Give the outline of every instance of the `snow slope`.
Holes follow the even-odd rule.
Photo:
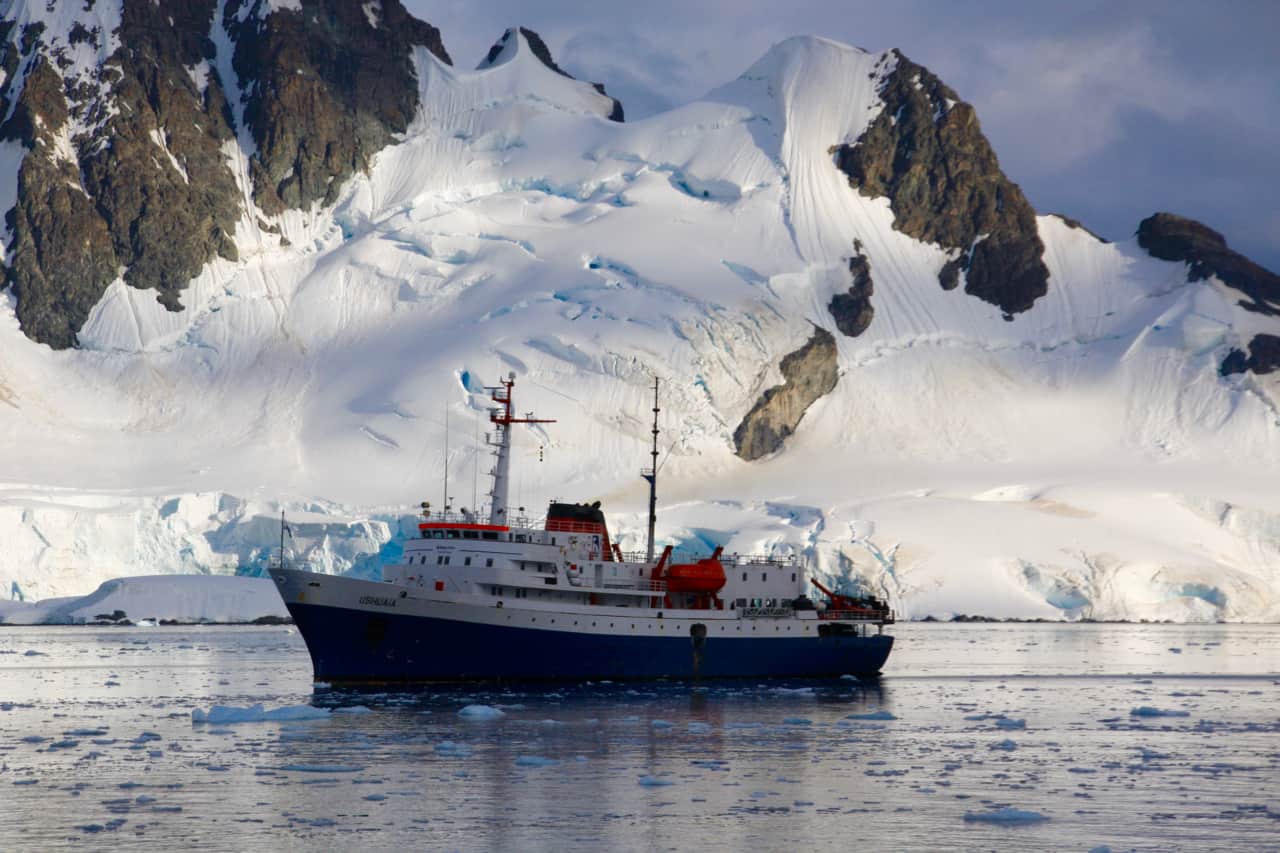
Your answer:
[[[81,332],[82,350],[53,352],[21,335],[10,300],[0,303],[0,532],[0,585],[33,598],[88,592],[105,579],[128,574],[257,568],[274,541],[278,505],[306,514],[312,527],[298,547],[325,569],[371,571],[412,527],[404,508],[441,499],[446,418],[453,503],[472,507],[483,494],[488,459],[478,452],[486,384],[514,370],[518,408],[559,422],[519,433],[513,498],[536,512],[548,498],[601,499],[627,546],[642,536],[649,386],[655,373],[663,380],[663,440],[672,444],[661,474],[659,534],[670,541],[808,553],[820,570],[884,591],[904,613],[1263,620],[1280,618],[1280,516],[1275,511],[1280,440],[1273,383],[1217,376],[1216,364],[1249,323],[1219,281],[1187,283],[1184,267],[1151,259],[1131,241],[1108,245],[1052,216],[1040,217],[1050,293],[1009,323],[996,307],[936,283],[946,252],[895,232],[887,200],[862,198],[833,164],[830,147],[855,140],[882,108],[875,91],[895,60],[813,37],[783,41],[735,81],[675,110],[630,125],[605,121],[606,97],[541,65],[520,36],[490,69],[459,72],[422,50],[414,57],[423,99],[413,125],[333,207],[277,217],[284,241],[247,219],[239,231],[241,262],[214,261],[189,287],[179,314],[116,281]],[[778,361],[809,338],[815,324],[837,336],[841,377],[834,392],[815,403],[781,453],[752,464],[733,456],[731,433],[764,389],[779,383]],[[873,323],[859,338],[841,336],[825,306],[849,284],[846,260],[861,240],[875,283]]]

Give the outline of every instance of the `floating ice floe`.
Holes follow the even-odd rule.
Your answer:
[[[812,720],[802,717],[787,717],[782,720],[784,725],[795,726],[807,726],[812,725]]]
[[[887,711],[882,710],[871,712],[846,715],[846,719],[861,720],[879,720],[883,721],[896,720],[897,716]]]
[[[651,727],[655,729],[669,729],[674,725],[668,721],[660,719],[655,719],[651,721]]]
[[[479,720],[496,719],[505,716],[505,712],[493,706],[486,705],[473,704],[464,707],[458,711],[458,715],[473,720]]]
[[[559,764],[558,760],[535,755],[519,756],[515,762],[516,766],[525,767],[545,767]]]
[[[1169,710],[1161,709],[1150,706],[1140,706],[1130,710],[1130,716],[1139,717],[1189,717],[1191,712],[1179,710]]]
[[[996,720],[995,724],[998,729],[1026,729],[1026,719],[1001,718]]]
[[[1050,820],[1048,816],[1035,811],[1023,810],[1007,807],[985,812],[964,812],[964,822],[979,822],[1005,824],[1024,824],[1035,823]]]
[[[467,757],[471,754],[472,749],[469,745],[458,743],[451,741],[444,741],[435,745],[434,749],[437,754],[445,756],[463,757]]]
[[[362,772],[364,766],[332,764],[288,764],[279,769],[292,772],[319,773],[353,773]]]
[[[334,714],[365,714],[372,713],[372,710],[366,706],[362,705],[355,705],[357,706],[339,707],[332,709]]]
[[[213,705],[207,712],[196,708],[192,712],[192,723],[224,724],[307,720],[329,718],[330,710],[307,705],[285,706],[268,710],[260,703],[247,707]]]
[[[1005,739],[991,745],[989,749],[996,750],[1012,751],[1017,749],[1017,745],[1016,742],[1010,739]]]
[[[639,778],[638,782],[641,786],[648,787],[656,787],[669,786],[675,783],[671,780],[650,775],[644,775]]]

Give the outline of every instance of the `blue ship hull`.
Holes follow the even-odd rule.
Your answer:
[[[287,605],[308,647],[316,679],[341,682],[544,680],[769,677],[832,677],[846,674],[867,677],[878,675],[894,644],[891,635],[751,638],[709,637],[696,643],[692,638],[606,635],[514,627],[292,602]]]

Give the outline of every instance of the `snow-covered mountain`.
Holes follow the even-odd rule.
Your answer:
[[[1109,244],[1066,217],[1038,215],[1000,170],[968,104],[900,52],[871,53],[814,37],[782,41],[741,76],[695,102],[633,124],[602,87],[568,77],[530,30],[510,29],[473,72],[454,68],[438,33],[389,0],[356,4],[334,0],[103,0],[83,5],[14,0],[4,6],[0,205],[6,215],[7,292],[0,296],[0,585],[29,599],[87,593],[106,578],[162,572],[225,572],[262,566],[284,507],[305,555],[324,570],[373,572],[414,528],[409,506],[442,500],[446,432],[453,504],[483,503],[485,386],[514,371],[518,407],[559,422],[519,434],[513,495],[535,515],[548,498],[602,500],[625,545],[642,537],[651,377],[661,378],[665,460],[661,469],[659,536],[672,542],[806,553],[819,570],[885,594],[907,615],[966,613],[1057,617],[1275,620],[1280,617],[1280,397],[1280,283],[1200,224],[1165,215],[1145,221],[1135,239]]]

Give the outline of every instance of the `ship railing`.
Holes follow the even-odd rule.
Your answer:
[[[796,567],[799,558],[795,555],[760,555],[726,554],[722,553],[719,559],[725,565],[736,566]],[[711,556],[711,552],[673,551],[669,563],[693,563]],[[625,551],[623,555],[623,561],[631,563],[648,563],[646,552],[636,551]]]
[[[535,527],[542,530],[542,521],[523,514],[492,516],[490,513],[466,510],[438,510],[433,509],[418,513],[421,522],[436,524],[483,525],[517,527]]]
[[[726,555],[722,554],[721,559],[722,563],[738,566],[746,565],[786,567],[795,567],[798,562],[798,558],[795,554],[779,555],[753,554],[739,554],[735,553]]]
[[[602,578],[602,586],[606,588],[648,591],[656,593],[664,593],[668,590],[666,581],[646,579],[622,578],[607,578]]]
[[[842,621],[853,621],[874,622],[890,624],[896,621],[894,611],[887,609],[859,608],[858,609],[826,610],[818,611],[819,620]]]
[[[739,609],[740,618],[790,618],[794,613],[794,609],[790,606],[783,606],[769,606],[747,607]]]

